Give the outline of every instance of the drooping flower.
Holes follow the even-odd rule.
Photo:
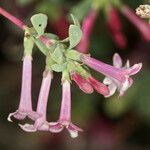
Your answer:
[[[77,46],[78,51],[82,52],[83,53],[87,53],[89,46],[89,40],[91,32],[93,28],[93,24],[94,25],[97,14],[97,11],[92,9],[89,13],[87,17],[85,17],[85,19],[83,21],[82,28],[83,34],[82,38],[80,42]]]
[[[82,58],[83,63],[90,67],[91,68],[103,74],[107,77],[114,81],[119,89],[121,95],[132,85],[133,81],[131,77],[130,76],[135,74],[139,72],[141,70],[142,64],[143,63],[140,63],[136,64],[131,67],[127,68],[121,68],[116,66],[121,66],[121,62],[118,58],[115,57],[117,63],[113,66],[106,64],[100,61],[90,57],[87,55],[82,55],[81,60]],[[110,93],[115,93],[111,91],[115,90],[113,89],[115,88],[110,86],[109,89],[110,90],[111,90],[109,95],[113,95]],[[105,82],[106,84],[106,81]],[[108,98],[108,95],[107,96]]]
[[[62,84],[62,97],[61,108],[59,120],[56,122],[51,122],[49,123],[50,129],[51,132],[56,133],[61,132],[64,128],[65,126],[66,128],[70,134],[72,138],[74,138],[78,136],[78,131],[83,131],[83,130],[76,126],[71,122],[71,89],[69,81],[65,80],[64,80]]]
[[[83,92],[90,94],[93,92],[93,87],[88,83],[89,82],[85,80],[87,79],[82,78],[82,77],[79,73],[75,72],[71,73],[71,76],[72,78]]]
[[[49,131],[49,126],[47,120],[46,122],[46,117],[47,105],[49,92],[51,83],[52,75],[51,71],[47,70],[43,73],[43,78],[41,87],[38,100],[37,108],[36,112],[40,115],[40,117],[36,119],[34,125],[28,124],[22,125],[18,125],[25,131],[30,132],[34,132],[38,130],[43,131]]]
[[[150,41],[150,28],[148,23],[146,23],[140,18],[136,15],[134,11],[131,10],[128,6],[124,5],[121,10],[122,13],[130,20],[132,24],[136,26],[139,31],[140,31],[142,35],[145,40]]]
[[[32,70],[32,56],[29,54],[25,54],[24,58],[23,59],[23,64],[22,81],[21,94],[19,108],[14,112],[9,114],[8,118],[9,119],[7,120],[12,122],[11,118],[12,116],[17,119],[19,120],[23,120],[26,117],[28,117],[32,119],[33,120],[37,119],[40,116],[32,110],[32,106],[31,93],[31,86]]]
[[[108,27],[112,35],[112,37],[115,43],[121,48],[125,48],[126,46],[126,39],[122,31],[122,24],[120,19],[118,13],[114,7],[110,7],[108,10],[108,15],[107,19]]]

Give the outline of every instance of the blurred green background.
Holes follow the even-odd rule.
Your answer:
[[[72,119],[75,124],[84,129],[84,133],[79,133],[79,137],[75,139],[71,139],[66,130],[58,134],[54,134],[47,132],[26,133],[20,129],[17,125],[18,122],[11,123],[7,121],[7,117],[10,112],[14,112],[18,106],[20,94],[22,68],[23,42],[23,32],[17,27],[0,15],[0,150],[47,150],[51,149],[58,150],[109,150],[150,150],[150,56],[150,44],[141,38],[141,34],[139,32],[123,15],[119,13],[123,26],[123,32],[127,39],[128,43],[126,49],[119,49],[115,43],[114,43],[106,24],[106,17],[104,13],[100,11],[97,17],[90,39],[90,51],[91,55],[107,63],[112,63],[112,57],[113,53],[118,52],[124,60],[130,59],[132,64],[139,62],[143,62],[143,67],[142,71],[133,77],[135,82],[131,88],[126,93],[124,97],[118,99],[117,94],[112,97],[107,99],[95,92],[91,95],[87,95],[81,92],[74,83],[72,87]],[[81,0],[4,0],[0,0],[0,6],[3,7],[17,17],[22,19],[26,24],[30,25],[29,18],[34,14],[39,12],[46,13],[49,18],[49,23],[46,31],[57,34],[62,38],[66,36],[67,34],[66,30],[68,25],[66,21],[71,10],[77,9],[77,12],[82,15],[82,10],[83,11],[89,8],[83,5],[80,9]],[[59,115],[59,111],[61,99],[61,81],[60,74],[54,74],[51,91],[50,91],[48,107],[47,118],[50,121],[56,121]],[[45,63],[45,58],[35,47],[33,57],[33,80],[32,93],[34,108],[36,108],[37,99]],[[149,3],[148,1],[140,0],[124,0],[123,2],[134,10],[141,4]],[[104,77],[96,72],[92,71],[96,78],[102,80]]]

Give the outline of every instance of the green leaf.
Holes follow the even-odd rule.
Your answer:
[[[37,14],[36,14],[31,17],[31,22],[36,31],[37,31],[39,37],[40,36],[44,33],[44,32],[47,25],[47,21],[48,19],[46,15],[41,13]]]
[[[80,27],[80,24],[77,18],[77,17],[72,14],[71,15],[74,25],[78,25],[76,26]]]
[[[69,49],[70,49],[76,46],[80,41],[82,37],[82,31],[81,30],[78,26],[74,25],[70,25],[69,30],[69,36],[70,44]]]
[[[67,50],[66,57],[73,60],[80,61],[81,59],[81,54],[75,50],[69,50],[68,52]]]
[[[64,61],[63,52],[62,53],[63,46],[62,48],[61,44],[57,44],[57,46],[54,51],[51,55],[52,59],[59,64],[63,62]]]
[[[30,38],[24,37],[24,53],[26,53],[27,55],[27,53],[31,54],[32,52],[32,51],[34,44],[33,40],[29,37]]]
[[[56,72],[60,72],[64,71],[67,65],[67,62],[63,63],[65,64],[55,64],[51,66],[51,69]]]

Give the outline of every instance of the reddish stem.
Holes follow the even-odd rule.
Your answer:
[[[8,19],[15,24],[20,28],[23,30],[27,27],[23,22],[15,17],[11,14],[7,12],[7,11],[0,7],[0,14],[2,15]]]

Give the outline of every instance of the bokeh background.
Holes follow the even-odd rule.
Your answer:
[[[16,119],[13,123],[7,122],[7,117],[10,112],[14,112],[18,106],[20,94],[23,50],[23,33],[20,29],[0,15],[0,150],[34,150],[32,149],[40,150],[71,150],[143,150],[150,150],[150,56],[150,42],[144,40],[137,28],[125,17],[119,12],[118,12],[123,25],[123,32],[127,40],[127,46],[121,50],[113,40],[113,37],[108,29],[106,15],[100,9],[90,38],[90,46],[89,51],[91,55],[107,63],[112,63],[112,57],[115,52],[118,52],[124,60],[130,59],[132,64],[139,62],[143,62],[143,70],[134,77],[134,84],[126,93],[124,97],[118,99],[117,94],[107,99],[95,92],[91,95],[87,95],[81,92],[75,84],[72,85],[72,119],[75,124],[84,129],[84,133],[79,133],[79,137],[75,139],[71,139],[66,130],[58,134],[54,134],[47,132],[26,133],[17,126],[18,121]],[[45,13],[49,16],[49,21],[47,31],[53,33],[57,34],[62,38],[67,37],[68,19],[69,14],[72,10],[82,16],[82,11],[90,9],[89,7],[82,5],[82,9],[80,8],[82,1],[80,0],[0,0],[0,5],[17,17],[22,19],[26,24],[31,25],[29,20],[32,15],[39,12]],[[56,121],[59,115],[59,111],[61,99],[61,78],[60,74],[54,74],[51,91],[50,91],[48,107],[47,118],[50,121]],[[45,58],[35,47],[33,55],[33,81],[32,92],[34,107],[35,108],[42,78],[42,74],[45,64]],[[134,10],[141,4],[145,4],[149,1],[139,0],[123,0],[124,3]],[[104,77],[96,72],[92,71],[96,78],[102,80]]]

